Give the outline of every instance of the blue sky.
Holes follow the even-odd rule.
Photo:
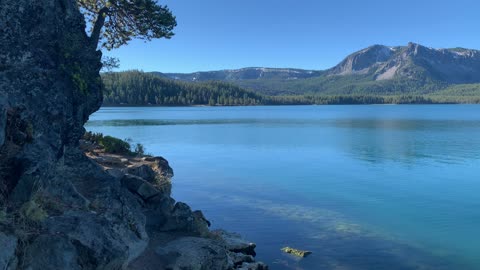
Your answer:
[[[121,48],[106,54],[120,58],[121,70],[138,69],[146,71],[177,72],[189,72],[258,66],[265,67],[286,67],[310,69],[324,69],[334,66],[347,55],[355,51],[374,44],[397,45],[405,45],[410,41],[437,48],[460,47],[480,49],[480,1],[466,0],[405,0],[401,1],[375,0],[366,1],[356,0],[187,0],[161,0],[159,3],[168,5],[177,18],[178,25],[175,31],[176,35],[170,40],[161,39],[149,42],[135,41]]]

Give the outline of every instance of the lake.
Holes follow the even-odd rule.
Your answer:
[[[85,129],[122,138],[129,138],[144,145],[147,153],[167,158],[176,173],[173,179],[173,197],[203,211],[214,227],[237,232],[257,244],[257,259],[268,263],[272,269],[317,269],[368,270],[426,269],[472,270],[480,267],[480,105],[348,105],[342,106],[268,106],[246,107],[141,107],[103,108],[92,116]],[[285,246],[313,251],[313,255],[300,260],[279,251]]]

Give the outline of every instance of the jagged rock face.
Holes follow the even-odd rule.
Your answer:
[[[4,143],[5,139],[5,132],[7,119],[6,118],[6,105],[4,104],[5,100],[0,97],[0,147],[2,147]]]
[[[422,79],[429,78],[440,82],[453,83],[471,83],[480,82],[480,51],[459,48],[453,49],[435,49],[426,47],[419,44],[410,43],[406,46],[400,47],[392,47],[377,45],[364,49],[349,56],[339,64],[333,68],[327,71],[327,74],[334,75],[370,74],[377,80],[400,79]]]
[[[369,69],[379,64],[388,60],[394,53],[394,49],[386,46],[379,45],[375,45],[357,52],[350,55],[344,60],[330,71],[331,74],[340,75],[345,75],[359,73],[368,73]]]
[[[148,240],[144,227],[145,220],[136,197],[80,152],[77,145],[84,132],[83,126],[90,114],[100,107],[102,100],[102,91],[99,73],[101,53],[90,43],[85,31],[84,19],[77,8],[75,0],[1,0],[0,8],[0,141],[0,210],[7,209],[7,218],[0,221],[0,231],[10,232],[24,243],[15,253],[21,256],[17,259],[25,269],[119,269],[142,252]],[[0,255],[4,257],[6,250],[0,250]]]
[[[65,146],[75,145],[84,132],[83,124],[87,121],[90,114],[98,109],[102,101],[101,85],[99,74],[101,53],[91,47],[84,30],[85,25],[81,14],[77,11],[75,0],[2,0],[0,6],[0,90],[6,101],[7,120],[0,120],[0,134],[0,140],[5,140],[2,154],[3,158],[14,158],[18,168],[23,167],[22,171],[16,173],[19,179],[8,179],[15,182],[26,175],[22,174],[30,169],[29,175],[41,176],[43,168],[48,168],[48,164],[62,158]],[[5,121],[6,131],[2,128]],[[37,169],[29,168],[34,165]]]

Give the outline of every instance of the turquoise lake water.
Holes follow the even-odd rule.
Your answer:
[[[257,243],[257,258],[269,264],[272,269],[314,269],[363,270],[432,269],[471,270],[480,269],[480,105],[377,105],[359,106],[195,107],[175,108],[141,107],[103,108],[92,116],[86,129],[143,143],[149,153],[167,158],[174,170],[173,197],[203,211],[214,227],[239,232],[246,238]],[[312,256],[299,260],[279,251],[284,245],[313,251]]]

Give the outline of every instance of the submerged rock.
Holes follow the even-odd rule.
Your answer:
[[[303,258],[308,256],[309,255],[313,253],[309,251],[305,251],[288,247],[285,247],[281,249],[283,252],[291,254],[296,256],[301,257]]]

